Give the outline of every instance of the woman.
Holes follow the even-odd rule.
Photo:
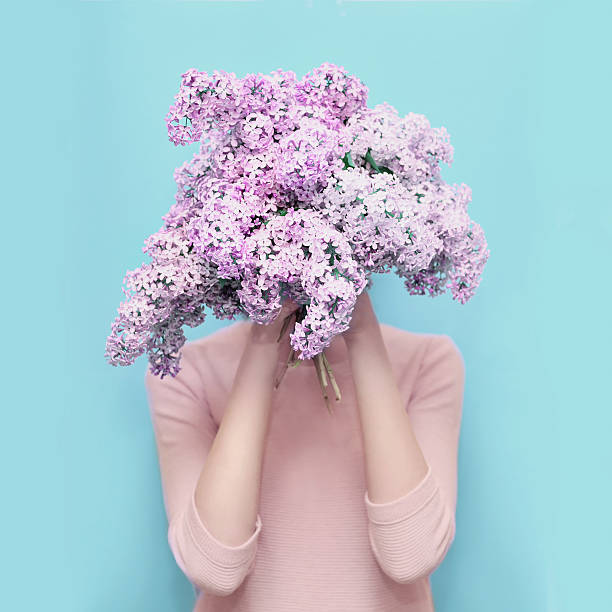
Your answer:
[[[266,326],[242,320],[183,347],[180,374],[162,380],[147,371],[145,378],[158,452],[170,546],[177,564],[199,594],[193,611],[310,611],[393,611],[427,612],[434,609],[429,576],[442,562],[454,538],[457,485],[457,460],[465,371],[462,355],[449,336],[408,332],[378,322],[366,291],[357,300],[349,330],[334,338],[326,353],[343,398],[337,403],[332,396],[333,416],[326,410],[312,358],[287,371],[277,390],[273,380],[290,352],[288,332],[281,343],[276,342],[285,316],[298,306],[289,301],[274,322]]]

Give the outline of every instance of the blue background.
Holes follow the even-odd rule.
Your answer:
[[[289,69],[301,76],[325,60],[342,65],[369,85],[369,106],[388,100],[400,113],[423,112],[434,125],[448,128],[456,160],[442,172],[448,182],[465,182],[474,189],[470,213],[484,228],[492,251],[477,295],[464,307],[449,298],[410,297],[394,274],[376,276],[372,297],[379,320],[408,330],[450,334],[465,356],[467,375],[460,453],[456,541],[432,579],[437,612],[612,610],[609,584],[611,528],[610,274],[611,213],[608,184],[610,155],[608,9],[601,2],[276,2],[263,0],[252,2],[109,2],[20,3],[3,9],[3,125],[4,355],[2,473],[3,556],[1,606],[4,610],[91,611],[191,611],[193,592],[168,551],[156,453],[143,384],[145,356],[128,368],[113,368],[104,361],[105,342],[122,296],[123,274],[147,261],[140,248],[174,200],[173,170],[194,152],[169,143],[163,119],[187,68],[245,73]],[[209,317],[204,326],[187,332],[191,340],[231,323]]]

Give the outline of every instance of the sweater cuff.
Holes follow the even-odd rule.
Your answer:
[[[237,546],[230,546],[218,540],[208,529],[202,520],[197,510],[194,490],[191,496],[186,515],[187,526],[192,537],[199,550],[212,560],[226,567],[234,567],[250,563],[256,551],[257,539],[262,527],[261,516],[257,514],[254,533],[244,542]]]
[[[389,502],[383,503],[375,503],[371,501],[366,490],[364,497],[367,514],[371,522],[379,524],[388,524],[398,522],[411,516],[416,513],[428,503],[435,494],[438,486],[431,469],[429,465],[427,472],[420,482],[413,489],[403,496]]]

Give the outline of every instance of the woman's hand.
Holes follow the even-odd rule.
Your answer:
[[[280,361],[287,364],[294,357],[294,351],[290,342],[290,335],[294,328],[300,306],[291,300],[287,300],[282,306],[275,320],[268,324],[250,323],[251,327],[247,347],[254,350],[248,351],[252,355],[256,355],[256,359],[261,360],[262,356],[265,361],[269,357],[274,366]],[[274,380],[275,388],[280,384],[282,377]]]
[[[283,305],[276,319],[268,324],[260,324],[255,322],[251,322],[250,338],[253,343],[268,345],[272,344],[276,345],[286,317],[291,314],[292,318],[284,333],[284,337],[281,341],[281,347],[288,343],[289,333],[292,331],[295,319],[295,315],[300,306],[291,300],[287,300]]]
[[[349,343],[356,339],[366,337],[379,327],[379,323],[375,313],[368,293],[365,289],[357,298],[350,323],[349,329],[342,333],[346,342]]]

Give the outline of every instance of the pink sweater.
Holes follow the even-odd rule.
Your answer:
[[[227,546],[210,533],[196,511],[194,492],[198,478],[223,415],[223,409],[247,338],[248,322],[237,320],[220,330],[184,345],[179,375],[161,380],[147,369],[145,380],[158,451],[164,501],[168,520],[168,543],[178,566],[197,590],[196,612],[392,612],[428,612],[434,610],[429,576],[442,562],[454,538],[457,485],[457,459],[465,373],[462,355],[449,336],[413,333],[381,323],[381,330],[417,440],[429,466],[426,477],[406,495],[385,504],[372,503],[367,496],[360,421],[346,348],[331,364],[343,396],[339,403],[332,398],[333,416],[326,410],[312,359],[288,370],[274,396],[262,473],[259,511],[253,534],[240,546]]]

